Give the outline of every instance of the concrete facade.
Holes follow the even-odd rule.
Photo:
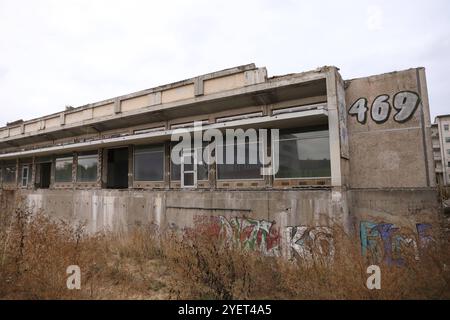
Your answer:
[[[267,77],[267,70],[251,64],[204,75],[167,85],[113,98],[29,121],[18,121],[0,129],[0,157],[2,173],[1,191],[23,196],[34,210],[43,210],[49,214],[75,220],[87,220],[89,231],[96,232],[105,228],[125,230],[137,224],[153,223],[161,228],[181,229],[194,226],[199,217],[217,217],[229,227],[244,222],[260,228],[268,239],[277,239],[297,250],[300,230],[309,230],[311,238],[336,223],[349,230],[361,233],[363,223],[387,223],[409,229],[425,225],[434,225],[438,219],[439,205],[437,196],[431,127],[425,71],[421,68],[344,81],[335,67],[325,67],[312,71],[273,77]],[[266,176],[259,179],[220,179],[215,164],[207,168],[207,179],[199,179],[195,188],[183,188],[182,183],[171,176],[170,137],[179,126],[193,132],[193,121],[202,122],[204,129],[251,128],[297,129],[302,133],[317,127],[326,128],[330,173],[319,176],[286,177]],[[161,145],[164,164],[159,181],[137,181],[135,168],[136,152],[141,145]],[[111,187],[111,166],[115,165],[112,151],[120,147],[129,157],[122,190]],[[94,181],[80,181],[78,163],[84,153],[95,150],[96,172]],[[55,166],[64,164],[60,157],[68,154],[73,159],[71,177],[63,182],[55,180]],[[48,172],[48,185],[42,182],[43,172]],[[264,251],[270,247],[264,243]]]

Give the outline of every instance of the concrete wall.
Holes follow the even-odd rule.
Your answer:
[[[328,189],[320,190],[260,191],[206,191],[146,191],[126,190],[122,191],[112,190],[76,190],[69,192],[62,190],[24,190],[18,191],[17,196],[23,196],[31,208],[36,212],[42,210],[54,217],[88,222],[88,230],[94,232],[106,229],[115,230],[126,229],[138,224],[155,224],[163,228],[168,227],[180,229],[194,226],[195,216],[223,216],[228,218],[239,217],[244,217],[261,220],[274,221],[279,225],[290,225],[331,226],[334,222],[339,223],[343,217],[333,215],[331,204],[332,191]]]
[[[350,156],[350,188],[406,188],[435,187],[433,158],[431,147],[431,127],[427,94],[424,88],[424,73],[423,69],[413,69],[404,71],[347,81],[346,98],[347,108],[349,113],[348,122],[348,129]],[[415,95],[420,98],[419,103],[410,117],[402,121],[398,120],[399,111],[405,98],[413,100]],[[384,99],[381,95],[386,95],[386,102],[381,102],[377,104],[389,111],[387,117],[377,122],[372,116],[372,109],[376,115],[374,103],[378,96],[380,102]],[[352,106],[361,99],[366,101],[366,111],[364,119],[358,120],[358,116],[352,112]],[[397,97],[397,104],[394,103],[394,97],[401,92],[409,92],[411,96]]]

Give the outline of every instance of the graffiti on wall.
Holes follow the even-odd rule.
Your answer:
[[[416,260],[419,260],[421,250],[425,249],[434,241],[430,234],[431,230],[431,225],[427,224],[416,224],[416,235],[407,232],[403,232],[392,224],[388,223],[378,223],[363,221],[360,224],[360,235],[362,255],[370,257],[375,262],[383,261],[389,265],[398,265],[400,266],[405,264],[405,259],[401,254],[405,252],[412,252]]]
[[[335,252],[335,242],[332,228],[321,226],[293,226],[281,227],[277,225],[275,221],[261,220],[244,217],[206,216],[194,216],[194,222],[197,228],[203,226],[209,234],[218,238],[224,246],[260,252],[268,256],[282,256],[293,261],[303,261],[307,262],[320,260],[328,263],[334,260]],[[374,263],[384,262],[389,265],[403,266],[406,262],[406,255],[410,253],[418,260],[422,251],[430,246],[434,241],[431,235],[432,228],[430,224],[416,224],[416,230],[412,232],[398,227],[390,223],[376,223],[368,221],[360,221],[360,241],[362,255],[367,257]]]
[[[243,217],[237,217],[227,218],[223,216],[214,217],[196,216],[195,221],[196,225],[208,225],[209,233],[218,237],[222,242],[226,246],[258,251],[268,256],[278,256],[282,255],[291,260],[305,260],[309,261],[318,256],[323,256],[332,259],[334,255],[334,243],[331,229],[327,227],[290,226],[284,228],[282,233],[274,221],[260,220]]]
[[[387,121],[392,113],[396,113],[393,116],[393,120],[399,123],[404,123],[411,119],[421,102],[420,96],[416,92],[408,91],[402,91],[395,94],[391,100],[390,96],[386,94],[379,95],[372,101],[370,109],[368,108],[369,103],[368,99],[363,97],[356,100],[352,105],[348,111],[349,115],[356,117],[357,122],[361,124],[366,124],[368,117],[368,112],[373,121],[378,124],[381,124]]]
[[[332,231],[329,227],[315,227],[297,226],[295,227],[288,227],[285,229],[286,249],[284,254],[288,259],[293,260],[302,259],[300,260],[311,261],[319,257],[324,257],[327,259],[332,260],[334,256],[334,243]]]
[[[237,217],[227,218],[223,216],[212,217],[198,216],[195,219],[195,225],[207,225],[209,229],[210,234],[218,237],[224,245],[231,247],[231,246],[243,249],[259,251],[269,256],[278,256],[280,251],[280,240],[279,229],[274,222],[243,217]]]

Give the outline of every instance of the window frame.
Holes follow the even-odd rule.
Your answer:
[[[85,152],[79,153],[77,155],[76,178],[76,183],[84,184],[85,183],[92,183],[97,182],[98,178],[99,178],[98,169],[100,165],[99,158],[99,151],[93,151],[89,152]],[[80,171],[79,168],[80,164],[80,160],[87,159],[93,158],[94,156],[96,160],[96,166],[95,179],[91,180],[85,181],[80,180],[80,176],[79,175]]]
[[[328,126],[320,126],[318,127],[312,127],[308,129],[308,128],[291,128],[284,130],[283,129],[284,133],[305,133],[319,131],[327,131],[328,133],[328,142],[330,141],[329,130]],[[274,181],[299,180],[311,180],[330,179],[332,178],[331,165],[331,149],[330,152],[330,176],[314,177],[300,177],[294,178],[296,177],[284,178],[277,178],[275,173],[272,176]],[[272,150],[274,149],[273,147],[274,141],[272,137],[271,142]],[[282,134],[280,129],[280,136]],[[282,141],[280,138],[278,142]],[[298,139],[294,139],[292,140],[296,140]],[[288,140],[287,138],[286,141]],[[291,140],[293,139],[288,139]]]
[[[56,156],[54,162],[54,183],[56,184],[60,184],[73,183],[73,175],[74,159],[74,155],[61,155],[60,157]],[[72,172],[70,181],[58,181],[57,177],[57,173],[58,169],[57,166],[58,162],[66,161],[70,160],[68,159],[71,159],[71,172]]]
[[[132,173],[134,182],[143,183],[158,183],[165,182],[166,170],[166,148],[165,143],[161,143],[163,144],[149,144],[135,145],[133,148],[133,168]],[[141,148],[145,148],[146,147],[162,147],[163,159],[163,161],[162,180],[141,180],[137,179],[136,170],[136,153],[137,149]]]
[[[28,188],[29,184],[30,174],[30,167],[32,167],[28,164],[23,164],[22,166],[21,164],[21,169],[20,186],[22,188]],[[27,170],[26,183],[25,185],[23,184],[24,180],[24,173],[25,169]]]
[[[244,181],[262,181],[266,180],[264,175],[260,175],[260,178],[246,178],[232,179],[226,178],[228,179],[220,179],[219,176],[219,166],[221,165],[216,162],[215,163],[215,169],[216,181],[219,182],[225,182]],[[225,141],[222,145],[222,147],[225,147],[229,145]],[[224,161],[226,161],[226,155],[224,151],[223,153]],[[258,150],[258,155],[257,160],[259,160],[259,152]],[[236,144],[232,144],[236,146],[237,146],[237,142],[235,139]],[[260,169],[264,167],[260,164]],[[247,138],[244,143],[247,144]],[[257,145],[259,142],[259,137],[258,135],[258,140]]]

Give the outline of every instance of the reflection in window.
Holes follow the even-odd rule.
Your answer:
[[[152,146],[136,146],[134,153],[134,177],[135,181],[164,181],[164,145],[154,145]]]
[[[227,156],[227,145],[222,146],[223,150],[223,164],[217,164],[217,176],[219,180],[226,180],[249,179],[262,179],[261,170],[262,165],[259,159],[258,146],[257,142],[253,142],[252,150],[257,154],[252,156],[256,157],[256,163],[251,163],[250,158],[250,150],[248,141],[245,142],[245,158],[242,165],[237,163],[242,161],[238,161],[238,157],[237,146],[242,147],[242,143],[238,145],[235,140],[234,146],[234,160],[232,164],[226,162]]]
[[[95,153],[83,154],[78,155],[77,174],[77,182],[94,182],[97,180],[98,160],[98,154],[96,151]]]
[[[305,178],[328,177],[332,176],[331,175],[329,141],[329,134],[328,130],[319,130],[321,131],[298,132],[280,132],[279,145],[279,170],[275,178]]]
[[[67,156],[65,157],[61,157],[56,159],[55,166],[55,182],[59,183],[68,182],[72,182],[72,172],[73,160],[73,156]]]
[[[3,169],[3,183],[10,184],[15,183],[16,181],[16,166],[10,165],[12,166],[5,166]]]
[[[207,142],[203,142],[203,146],[201,150],[201,153],[196,149],[193,148],[193,141],[192,144],[192,149],[197,151],[197,164],[200,160],[200,156],[201,157],[202,163],[197,165],[197,179],[198,181],[203,180],[208,180],[208,167],[207,163],[204,162],[203,156],[205,148],[207,147],[209,143]],[[174,181],[180,181],[181,179],[181,164],[175,164],[174,161],[171,161],[171,180]],[[173,142],[171,147],[173,147],[179,142]],[[179,156],[181,160],[181,151]],[[186,166],[185,169],[186,171]]]

